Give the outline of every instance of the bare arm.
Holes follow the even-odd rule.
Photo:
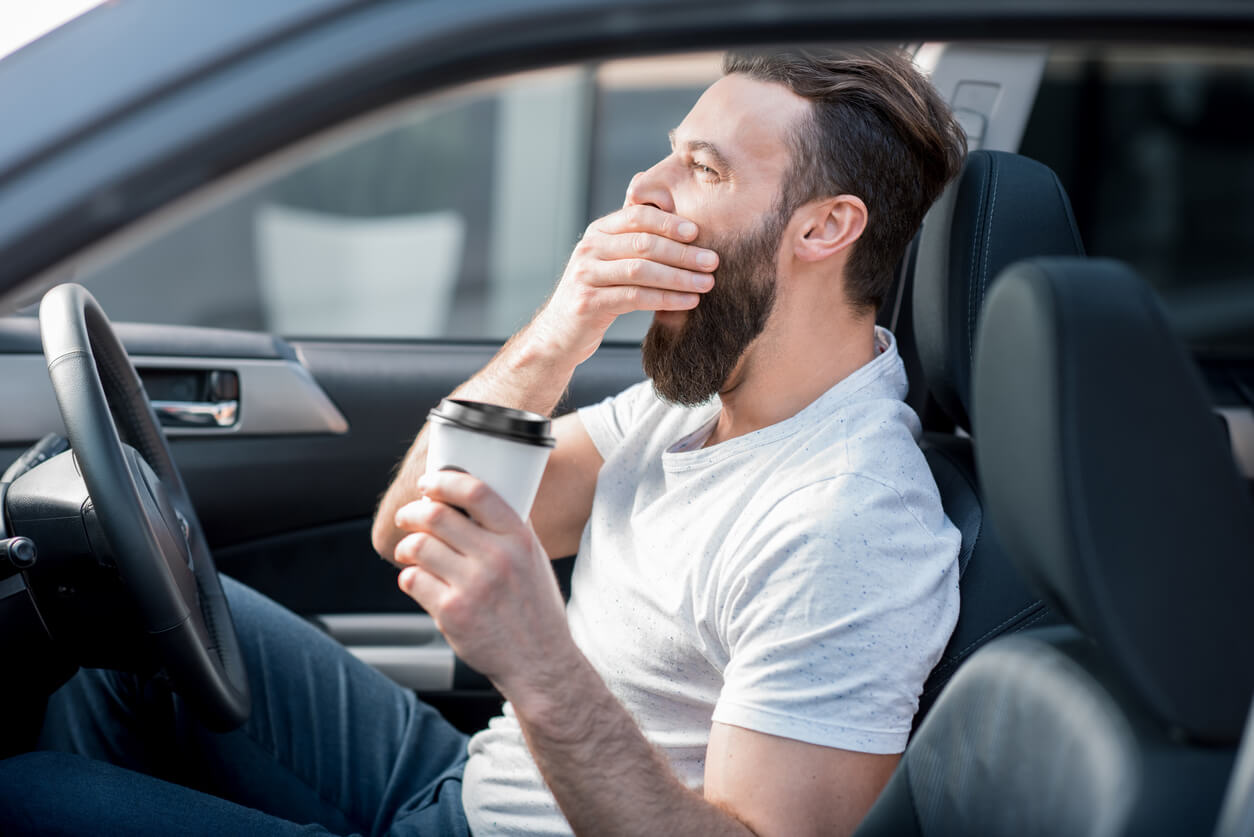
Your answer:
[[[715,723],[707,750],[704,795],[684,787],[585,660],[577,676],[567,679],[562,693],[515,709],[532,754],[576,835],[649,835],[653,834],[790,836],[851,834],[883,788],[900,756],[876,755],[829,748]]]
[[[707,800],[733,813],[759,835],[841,835],[853,833],[886,784],[900,759],[900,754],[870,754],[810,744],[714,722],[707,750],[704,794]]]
[[[700,294],[712,286],[711,272],[716,262],[699,265],[696,257],[713,252],[684,243],[696,237],[696,224],[651,206],[631,206],[593,222],[585,232],[550,300],[527,327],[512,338],[486,367],[455,391],[456,396],[550,415],[566,389],[577,365],[592,356],[615,317],[634,310],[686,310],[696,306]],[[543,544],[553,558],[573,554],[591,506],[592,492],[602,460],[577,418],[564,416],[554,424],[558,440],[533,505],[532,520]],[[394,522],[398,511],[421,496],[416,483],[425,469],[427,442],[424,426],[402,461],[377,510],[372,529],[372,542],[379,555],[391,560],[405,532]]]
[[[851,833],[888,779],[898,757],[863,754],[809,744],[715,723],[708,746],[704,796],[683,786],[574,643],[544,549],[531,529],[491,490],[468,474],[443,472],[421,482],[431,503],[410,505],[399,515],[409,534],[397,549],[397,560],[409,566],[399,575],[398,585],[431,613],[459,657],[489,676],[513,706],[535,761],[576,834],[604,835],[775,835]],[[470,519],[453,510],[453,505],[469,510]]]

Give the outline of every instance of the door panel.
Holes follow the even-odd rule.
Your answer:
[[[212,546],[220,548],[370,517],[393,468],[436,403],[489,361],[498,348],[494,345],[318,342],[291,344],[259,334],[254,346],[269,347],[270,357],[227,357],[220,342],[235,332],[161,326],[120,326],[118,330],[140,371],[176,367],[242,371],[238,427],[232,432],[206,434],[187,429],[168,431],[174,453]],[[11,392],[18,391],[0,440],[0,455],[11,461],[30,442],[61,427],[32,320],[19,324],[25,339],[0,341],[0,365]],[[641,378],[638,347],[604,347],[577,371],[562,410],[600,400]],[[256,416],[283,416],[295,394],[282,374],[250,375],[268,364],[294,369],[290,379],[309,384],[320,399],[301,403],[325,408],[341,422],[311,421],[306,415],[285,429],[278,419],[259,420]],[[203,340],[205,357],[195,358],[197,340]]]
[[[286,342],[266,335],[205,329],[122,324],[117,328],[138,369],[202,369],[240,373],[239,422],[232,431],[171,432],[171,446],[221,570],[314,621],[367,661],[439,704],[456,722],[473,729],[499,708],[499,698],[487,682],[460,664],[425,614],[395,586],[396,570],[375,554],[370,542],[370,517],[389,478],[432,406],[492,359],[496,345],[386,342]],[[61,427],[33,320],[11,319],[0,322],[0,366],[11,389],[22,393],[18,421],[6,421],[0,456],[6,465],[34,440]],[[562,411],[610,396],[641,378],[639,348],[634,346],[606,346],[577,370]],[[259,423],[257,416],[281,416],[292,411],[294,390],[255,372],[259,368],[289,368],[293,374],[284,380],[306,381],[315,395],[301,406],[342,417],[338,425],[297,420],[286,433],[280,425]],[[554,562],[563,585],[568,579],[571,561]]]

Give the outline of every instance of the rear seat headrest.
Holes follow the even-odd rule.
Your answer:
[[[988,516],[1010,555],[1047,598],[1102,649],[1155,714],[1196,741],[1231,744],[1240,737],[1254,687],[1254,607],[1249,600],[1254,587],[1254,505],[1211,409],[1209,394],[1188,352],[1170,330],[1153,292],[1128,267],[1113,261],[1056,258],[1024,262],[1007,269],[989,293],[977,339],[973,379],[974,445]]]
[[[969,430],[970,369],[978,314],[990,282],[1008,265],[1032,256],[1083,255],[1083,248],[1067,196],[1055,173],[1045,165],[1012,153],[978,150],[969,155],[962,172],[927,214],[921,231],[914,278],[913,323],[920,361],[930,392],[956,425]]]

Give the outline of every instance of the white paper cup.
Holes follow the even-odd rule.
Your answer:
[[[458,399],[444,399],[429,415],[427,473],[448,469],[462,470],[478,478],[496,491],[523,520],[527,519],[555,441],[550,431],[550,421],[539,414],[488,404]]]

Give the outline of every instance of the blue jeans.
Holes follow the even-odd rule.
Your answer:
[[[162,682],[104,670],[82,670],[51,697],[37,752],[0,761],[0,833],[269,835],[345,833],[404,835],[464,835],[469,833],[461,803],[461,779],[466,757],[466,738],[411,693],[359,661],[317,629],[251,589],[223,577],[248,669],[253,702],[250,720],[240,729],[221,735],[203,729]]]

